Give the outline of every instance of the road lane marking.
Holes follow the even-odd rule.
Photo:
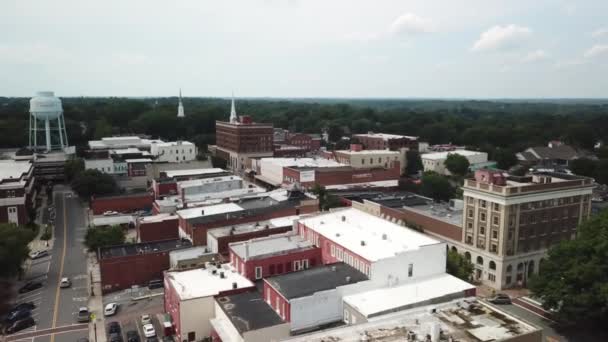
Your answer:
[[[60,266],[58,281],[56,290],[55,301],[53,316],[52,324],[52,328],[56,327],[58,313],[60,294],[61,287],[60,287],[62,275],[63,275],[67,241],[67,208],[65,199],[65,195],[62,196],[63,214],[63,239],[62,252]],[[55,342],[54,334],[51,334],[50,342]]]

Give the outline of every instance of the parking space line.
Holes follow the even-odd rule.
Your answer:
[[[41,292],[33,293],[32,293],[28,295],[24,295],[20,297],[18,297],[18,302],[26,301],[30,301],[31,300],[26,300],[26,298],[32,298],[41,297],[42,295],[42,290]]]

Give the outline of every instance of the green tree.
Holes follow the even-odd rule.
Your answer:
[[[446,201],[452,198],[454,194],[454,189],[447,178],[443,176],[433,172],[426,172],[422,177],[421,193],[425,196],[429,197],[436,201]]]
[[[72,158],[68,160],[67,160],[64,167],[66,179],[70,182],[78,175],[83,171],[84,171],[84,163],[83,159],[79,158]]]
[[[453,153],[449,154],[444,163],[445,167],[454,175],[463,177],[468,171],[470,164],[467,158],[458,154]]]
[[[535,295],[541,298],[545,309],[556,310],[557,318],[566,322],[589,324],[603,324],[604,327],[608,322],[608,210],[604,210],[598,215],[586,221],[579,226],[577,236],[574,240],[566,240],[549,249],[548,257],[540,266],[540,273],[529,280],[529,287]]]
[[[608,184],[608,159],[600,159],[597,163],[597,165],[595,173],[595,181],[601,184]]]
[[[462,255],[455,251],[450,250],[447,254],[446,267],[446,272],[465,281],[469,281],[473,272],[474,268],[472,263]]]
[[[85,236],[85,245],[92,251],[96,251],[98,248],[106,246],[119,245],[125,243],[125,234],[122,227],[118,226],[110,226],[112,227],[100,228],[89,228]]]
[[[113,177],[109,175],[93,169],[89,170],[86,170],[80,173],[72,180],[71,184],[72,188],[81,198],[88,199],[92,196],[117,194],[119,189],[117,184]]]
[[[342,206],[341,202],[337,196],[330,193],[324,188],[326,187],[321,186],[317,182],[310,191],[316,195],[319,201],[319,209],[323,211],[324,210],[329,210],[329,209]]]
[[[519,162],[515,154],[510,150],[500,148],[494,151],[492,159],[497,162],[497,167],[502,170],[508,170]]]
[[[211,156],[211,163],[214,168],[218,168],[225,169],[227,166],[227,162],[226,160],[216,156]]]
[[[104,137],[108,137],[112,135],[112,126],[103,116],[95,122],[95,129],[94,138],[96,139],[100,139]]]
[[[34,238],[34,232],[29,229],[12,224],[0,224],[0,277],[9,277],[14,276],[20,273],[23,262],[28,258],[29,251],[28,243]]]
[[[571,161],[569,167],[572,172],[578,175],[590,177],[594,177],[596,174],[596,170],[598,166],[598,162],[587,158],[580,158]]]
[[[412,175],[418,173],[423,167],[421,158],[419,152],[410,150],[406,152],[406,160],[407,164],[406,167],[406,171],[407,175]]]

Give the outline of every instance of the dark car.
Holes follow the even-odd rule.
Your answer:
[[[32,302],[25,302],[15,306],[9,310],[8,315],[12,314],[11,313],[25,309],[32,310],[36,307]]]
[[[15,311],[11,312],[7,317],[5,321],[8,323],[13,323],[19,320],[21,320],[31,316],[31,310],[27,308],[22,308],[22,309]]]
[[[163,342],[174,342],[174,341],[173,337],[169,336],[163,336],[162,339]]]
[[[41,288],[43,285],[43,283],[38,281],[31,281],[27,283],[22,287],[20,288],[18,292],[20,293],[24,293],[28,292]]]
[[[35,321],[32,317],[28,317],[23,319],[15,322],[5,330],[7,334],[11,334],[22,330],[31,327],[35,325]]]
[[[137,332],[132,330],[131,331],[127,331],[126,335],[127,337],[127,342],[140,342],[140,338]]]
[[[111,333],[110,335],[109,333],[109,337],[108,341],[111,342],[123,342],[123,339],[121,334],[119,333]]]
[[[147,338],[147,340],[145,341],[150,342],[159,342],[158,338],[155,336]]]
[[[511,300],[509,296],[506,294],[497,294],[497,295],[489,299],[489,302],[495,304],[511,304]]]
[[[108,323],[108,330],[109,334],[113,334],[115,333],[120,334],[121,332],[121,328],[119,323],[115,321]]]
[[[164,287],[164,283],[162,280],[156,279],[154,280],[150,280],[148,284],[148,288],[151,289],[161,288]]]

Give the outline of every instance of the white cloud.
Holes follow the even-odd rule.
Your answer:
[[[608,36],[608,27],[606,28],[601,28],[594,31],[591,35],[591,36],[595,38],[599,38],[604,36]]]
[[[393,34],[410,34],[431,33],[437,30],[436,26],[432,20],[418,16],[412,13],[405,13],[397,18],[390,26],[389,32]]]
[[[584,57],[588,58],[592,58],[604,55],[608,55],[608,45],[596,44],[589,49],[584,53]]]
[[[522,45],[530,36],[532,32],[529,28],[510,24],[512,25],[502,26],[498,25],[491,28],[481,34],[479,38],[474,44],[471,51],[495,51],[515,48]]]
[[[541,49],[530,52],[522,58],[522,62],[527,63],[533,63],[545,60],[549,58],[549,55],[543,50]]]
[[[560,69],[569,68],[578,66],[586,64],[585,63],[585,61],[581,59],[575,59],[571,60],[567,60],[559,61],[554,64],[554,67]]]
[[[20,64],[31,64],[52,65],[58,63],[70,61],[70,54],[66,51],[60,48],[41,43],[34,43],[32,44],[8,45],[0,45],[0,61],[7,63]]]

